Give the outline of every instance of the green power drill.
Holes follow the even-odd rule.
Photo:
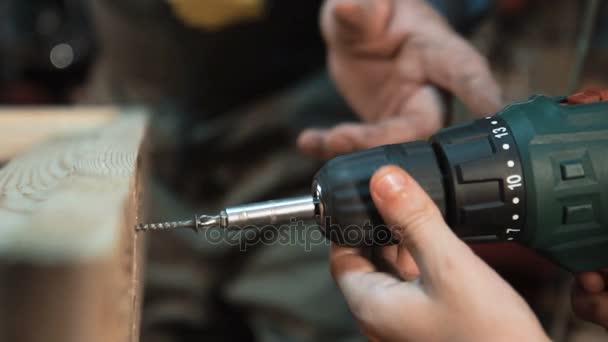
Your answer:
[[[384,146],[335,158],[322,167],[314,178],[311,195],[301,197],[256,203],[226,208],[216,215],[195,215],[193,220],[137,225],[138,231],[187,227],[197,230],[215,226],[244,228],[278,224],[295,219],[316,219],[326,237],[339,244],[354,245],[379,245],[395,243],[372,201],[369,190],[369,182],[374,172],[384,165],[393,164],[407,170],[427,192],[441,210],[448,224],[459,237],[468,241],[514,241],[534,249],[570,271],[588,271],[608,267],[608,101],[608,91],[588,91],[568,97],[553,98],[537,95],[524,102],[510,105],[495,115],[443,129],[426,142],[414,142]]]

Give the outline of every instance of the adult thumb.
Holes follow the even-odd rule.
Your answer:
[[[391,17],[392,7],[392,0],[332,0],[325,3],[322,16],[322,24],[325,37],[330,43],[346,44],[361,43],[378,35],[385,31]]]
[[[380,169],[371,179],[370,188],[373,199],[381,215],[393,234],[401,241],[400,246],[411,253],[421,272],[421,276],[437,274],[445,264],[446,256],[451,254],[455,250],[461,250],[462,243],[446,224],[438,208],[427,194],[413,178],[402,169],[396,166],[387,166]]]

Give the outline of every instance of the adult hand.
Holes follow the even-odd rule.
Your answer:
[[[485,60],[469,43],[452,31],[444,19],[422,0],[327,0],[322,10],[321,21],[322,31],[328,47],[328,61],[331,73],[340,91],[363,121],[362,123],[346,123],[329,130],[306,130],[299,138],[299,146],[305,153],[324,158],[386,144],[427,138],[442,127],[444,108],[433,85],[440,87],[457,96],[476,114],[494,113],[501,105],[499,87],[493,78]]]
[[[362,249],[333,246],[331,254],[332,272],[352,311],[365,332],[372,340],[397,341],[549,341],[537,319],[523,299],[501,278],[469,249],[447,226],[438,209],[422,188],[404,171],[394,166],[387,166],[378,171],[371,180],[371,188],[373,199],[386,222],[401,242],[399,246],[384,247],[383,254],[397,275],[380,272],[377,267],[364,256]]]
[[[582,318],[600,325],[608,329],[608,291],[607,287],[608,281],[608,270],[602,270],[597,272],[586,272],[582,273],[577,276],[577,281],[572,292],[572,306],[575,313]]]

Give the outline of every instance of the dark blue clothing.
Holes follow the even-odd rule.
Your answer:
[[[459,32],[466,35],[471,33],[476,27],[480,20],[484,17],[494,4],[494,0],[427,0],[436,10],[443,14],[454,28]]]

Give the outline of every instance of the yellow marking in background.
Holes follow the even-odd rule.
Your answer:
[[[233,24],[258,19],[263,15],[264,5],[264,0],[168,0],[176,16],[188,26],[201,29],[214,30],[218,30]]]

